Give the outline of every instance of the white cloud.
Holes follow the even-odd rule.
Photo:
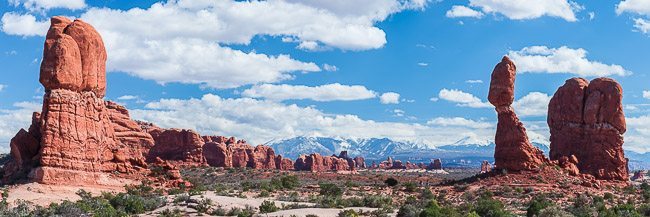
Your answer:
[[[578,21],[574,13],[583,9],[583,7],[572,1],[566,0],[488,0],[470,0],[470,6],[480,8],[485,13],[497,13],[502,14],[510,19],[517,20],[535,19],[544,16],[558,17],[570,22]]]
[[[124,95],[119,97],[116,99],[121,100],[135,100],[140,98],[138,96],[130,95]]]
[[[589,20],[594,20],[596,15],[595,12],[589,12],[588,15],[589,16]]]
[[[637,18],[633,20],[635,21],[634,27],[636,28],[636,30],[645,34],[648,34],[650,31],[650,21],[642,18]]]
[[[0,84],[0,92],[4,90],[6,87],[6,85]]]
[[[616,7],[616,13],[620,15],[621,14],[626,12],[639,14],[640,15],[645,15],[650,16],[650,1],[644,0],[622,0]]]
[[[448,101],[456,103],[456,105],[461,107],[482,108],[489,108],[493,107],[489,103],[481,101],[479,98],[469,93],[464,92],[456,89],[448,90],[450,89],[443,89],[438,93],[438,98]]]
[[[512,105],[518,115],[523,117],[528,116],[546,116],[548,112],[548,105],[552,97],[547,94],[538,92],[531,92],[525,96],[515,101]]]
[[[385,92],[387,93],[383,93],[380,97],[380,102],[383,104],[399,104],[400,98],[400,94],[393,92]]]
[[[86,7],[85,0],[9,0],[9,3],[14,6],[18,6],[22,5],[25,8],[31,11],[43,11],[55,8],[61,8],[75,10],[82,9]]]
[[[466,80],[465,83],[476,84],[480,84],[485,83],[481,80]]]
[[[465,17],[480,18],[484,15],[482,12],[478,11],[475,10],[465,6],[458,5],[454,5],[450,10],[446,12],[446,17],[451,18]]]
[[[393,112],[394,116],[398,117],[402,117],[405,116],[405,111],[404,111],[400,109],[395,109],[391,112]]]
[[[368,99],[376,97],[376,93],[360,85],[344,85],[337,83],[312,87],[301,85],[286,85],[288,84],[277,85],[267,84],[257,85],[243,91],[241,96],[255,98],[263,98],[275,101],[280,101],[292,99],[297,100],[308,99],[316,101],[347,101]]]
[[[109,71],[125,72],[142,78],[154,80],[162,84],[172,82],[196,84],[214,88],[232,88],[249,84],[272,83],[294,78],[292,72],[312,72],[321,70],[316,64],[293,59],[287,55],[278,55],[274,56],[253,52],[245,52],[231,48],[230,45],[249,45],[255,36],[266,35],[291,39],[289,43],[299,43],[299,48],[314,49],[324,46],[354,51],[382,48],[386,42],[386,33],[374,24],[384,20],[390,15],[404,10],[423,9],[428,1],[416,0],[367,0],[363,3],[344,1],[204,1],[180,0],[155,3],[147,9],[136,8],[125,10],[105,8],[90,8],[79,17],[95,26],[102,36],[109,56],[107,66]],[[7,13],[3,27],[4,31],[10,34],[27,36],[44,35],[47,28],[46,22],[37,22],[33,16],[10,16],[15,14]],[[124,20],[129,22],[115,22],[115,20]]]
[[[646,152],[650,152],[650,144],[648,138],[650,138],[650,115],[643,115],[645,116],[633,117],[626,117],[627,130],[625,136],[625,142],[624,146],[626,150],[627,149],[642,153]]]
[[[199,99],[162,99],[156,102],[148,103],[144,109],[130,110],[131,114],[134,118],[151,122],[163,127],[190,128],[204,134],[234,136],[245,139],[255,144],[263,143],[273,139],[278,139],[302,136],[346,137],[357,138],[389,138],[400,141],[415,141],[432,146],[447,145],[469,136],[476,137],[486,140],[492,140],[494,133],[494,129],[478,129],[459,126],[440,126],[391,122],[381,122],[362,119],[355,115],[345,114],[329,114],[310,107],[302,107],[269,101],[246,98],[234,99],[225,99],[215,95],[208,94]]]
[[[32,113],[41,110],[41,104],[37,103],[29,102],[18,102],[13,104],[14,108],[10,109],[0,109],[0,152],[8,152],[9,146],[10,141],[21,128],[25,128],[26,129],[30,126],[31,122]]]
[[[329,71],[338,71],[338,67],[334,65],[327,64],[323,64],[322,68],[324,69],[322,70]]]
[[[624,76],[632,74],[620,65],[613,64],[609,65],[587,59],[587,51],[581,48],[577,49],[572,49],[565,46],[558,48],[549,48],[545,46],[530,46],[518,51],[509,51],[508,56],[517,64],[518,72],[523,73],[569,73],[587,77],[591,77],[598,76],[598,77],[615,75]]]
[[[650,91],[644,91],[642,92],[643,98],[650,99]]]
[[[423,67],[428,66],[428,63],[427,63],[422,62],[418,63],[418,65]]]
[[[444,127],[453,126],[457,126],[471,128],[492,128],[495,126],[491,123],[490,123],[482,121],[476,121],[459,117],[446,118],[444,117],[438,117],[427,122],[427,125],[436,125]]]
[[[3,15],[1,20],[2,22],[2,31],[6,34],[10,35],[27,36],[45,36],[49,27],[49,22],[45,21],[37,21],[33,15],[29,14],[23,14],[23,15],[12,12],[8,12]]]

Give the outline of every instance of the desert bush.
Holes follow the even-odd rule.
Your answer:
[[[455,208],[451,207],[441,207],[435,200],[431,200],[427,206],[423,209],[419,215],[421,217],[461,217],[461,215]]]
[[[231,208],[227,214],[227,216],[247,217],[252,217],[255,213],[255,209],[252,207],[247,205],[244,209],[239,208],[235,207]]]
[[[476,207],[474,211],[482,217],[502,217],[513,216],[509,212],[505,210],[505,206],[504,205],[501,201],[494,199],[487,194],[479,198],[477,202]]]
[[[399,209],[396,216],[399,217],[417,217],[421,211],[422,210],[415,205],[413,204],[404,204],[406,205],[402,205]]]
[[[415,192],[417,190],[418,186],[416,183],[412,182],[406,182],[408,183],[403,183],[404,188],[406,192]]]
[[[390,177],[391,178],[387,178],[384,182],[387,186],[391,187],[395,186],[399,184],[399,181],[397,179]]]
[[[346,209],[348,210],[344,210],[340,212],[339,212],[337,216],[340,217],[359,217],[360,215],[355,210],[351,209]]]
[[[335,184],[331,183],[322,183],[320,184],[319,185],[320,189],[319,194],[320,192],[320,195],[328,197],[338,197],[342,196],[344,190]]]
[[[269,197],[270,195],[270,194],[267,190],[263,190],[256,196],[259,198]]]
[[[556,206],[550,206],[541,210],[540,211],[538,217],[570,217],[574,216],[572,214],[567,212]]]
[[[371,195],[363,198],[363,205],[366,207],[377,208],[392,207],[392,203],[393,201],[391,197],[376,195]]]
[[[262,203],[259,207],[260,212],[263,213],[268,213],[275,212],[279,210],[279,207],[276,206],[274,202],[264,200]]]
[[[540,215],[540,211],[552,205],[552,204],[549,200],[542,196],[537,196],[532,199],[529,203],[527,210],[526,216],[528,217],[532,217]]]
[[[177,209],[172,210],[168,209],[165,209],[159,213],[158,217],[181,217],[183,216],[181,210]]]

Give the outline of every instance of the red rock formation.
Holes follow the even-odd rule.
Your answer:
[[[495,140],[496,145],[495,152],[495,163],[497,168],[512,171],[531,170],[537,168],[543,163],[547,161],[542,152],[530,144],[524,126],[519,120],[511,106],[514,99],[514,85],[516,73],[516,65],[507,57],[503,57],[502,61],[496,66],[492,74],[488,99],[496,108],[498,115],[498,122]]]
[[[275,161],[276,169],[281,170],[294,170],[294,163],[290,159],[284,158],[280,155],[277,155],[275,159]]]
[[[564,85],[557,90],[549,104],[548,122],[551,132],[551,142],[550,159],[562,161],[564,157],[576,156],[577,160],[577,167],[581,173],[590,174],[599,179],[616,180],[628,180],[627,160],[622,149],[623,141],[623,135],[626,130],[625,119],[622,106],[622,88],[615,80],[607,78],[597,78],[588,83],[584,78],[573,78],[566,81]]]
[[[203,147],[204,142],[201,135],[191,130],[179,129],[167,129],[165,130],[154,130],[149,132],[155,141],[155,145],[151,149],[147,158],[150,161],[158,157],[164,160],[180,161],[180,162],[192,164],[202,164],[206,162],[203,156]]]
[[[43,101],[43,110],[40,115],[35,113],[29,132],[22,130],[12,141],[12,150],[13,162],[8,164],[18,167],[5,169],[5,178],[15,175],[17,171],[31,170],[30,176],[32,180],[46,183],[97,184],[102,172],[134,173],[146,167],[143,156],[154,141],[144,132],[137,123],[132,121],[123,107],[109,102],[104,102],[102,98],[105,93],[105,72],[106,54],[101,37],[93,27],[80,20],[71,21],[63,17],[54,17],[51,21],[51,26],[46,37],[40,75],[40,81],[46,91]]]
[[[365,160],[362,156],[358,156],[354,158],[355,164],[357,168],[365,168],[367,167],[365,161]]]
[[[631,177],[632,182],[633,181],[640,181],[645,179],[646,172],[642,170],[640,170],[633,173],[635,174]]]
[[[307,155],[302,155],[295,161],[294,166],[295,170],[304,171],[320,172],[331,171],[349,171],[355,169],[350,167],[346,159],[340,158],[333,156],[326,156],[324,157],[317,153]]]
[[[346,160],[349,167],[349,168],[353,169],[353,170],[357,168],[355,160],[349,156],[347,151],[341,151],[338,157]]]
[[[437,158],[439,159],[434,159],[427,168],[427,169],[432,170],[441,170],[442,168],[442,166],[441,159]]]
[[[491,172],[492,168],[491,164],[487,161],[484,160],[481,165],[481,169],[480,173],[487,173]]]

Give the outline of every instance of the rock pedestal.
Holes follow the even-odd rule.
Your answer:
[[[498,116],[498,122],[495,140],[496,145],[494,157],[495,157],[495,167],[499,169],[504,169],[511,171],[532,170],[537,168],[548,161],[544,156],[542,151],[531,145],[528,139],[525,128],[518,118],[511,106],[514,100],[514,87],[516,72],[516,65],[507,57],[503,57],[502,61],[497,65],[493,71],[490,86],[490,90],[488,98],[491,104],[495,106]]]

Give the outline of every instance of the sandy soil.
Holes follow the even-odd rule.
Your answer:
[[[204,195],[192,196],[193,199],[207,198],[213,200],[213,206],[216,207],[220,206],[226,210],[229,210],[234,207],[244,208],[248,205],[257,209],[265,200],[275,202],[276,206],[281,207],[283,203],[286,205],[295,204],[296,202],[277,201],[271,198],[243,198],[223,196],[216,195],[212,192],[204,192]],[[309,214],[314,214],[320,217],[337,216],[338,213],[345,209],[327,208],[302,208],[300,209],[282,210],[277,212],[265,214],[261,214],[258,216],[289,216],[293,215],[300,216],[305,216]],[[169,204],[151,212],[139,216],[157,216],[158,213],[166,209],[172,210],[176,208],[186,212],[188,216],[201,216],[192,209],[185,206],[178,206],[170,202]],[[346,209],[362,210],[368,212],[375,210],[375,208],[355,208],[351,207]],[[310,203],[304,203],[302,202],[297,204],[309,206],[313,206],[316,204]],[[169,201],[173,200],[171,197]]]
[[[17,200],[22,200],[29,201],[35,204],[35,205],[46,206],[54,202],[58,203],[66,200],[75,201],[81,198],[75,194],[78,190],[83,189],[95,195],[99,195],[102,192],[124,192],[124,185],[129,184],[137,184],[135,181],[120,180],[123,186],[72,186],[50,185],[35,183],[30,183],[11,186],[8,187],[9,193],[8,201],[10,205],[14,205]]]

